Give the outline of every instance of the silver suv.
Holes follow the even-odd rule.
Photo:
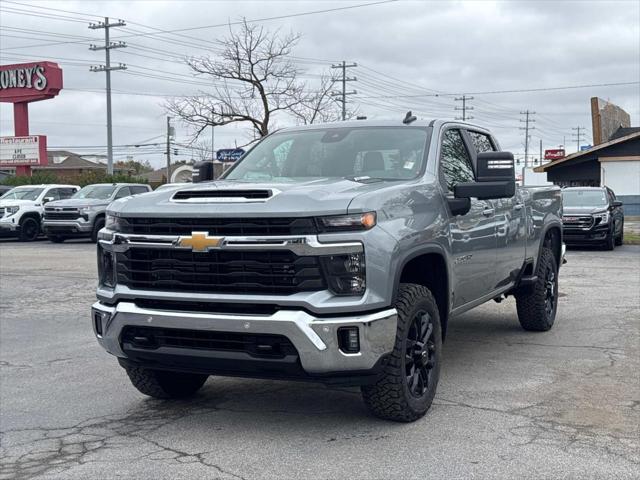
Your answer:
[[[150,192],[152,188],[148,185],[139,184],[115,183],[117,184],[96,184],[85,186],[69,199],[65,200],[49,202],[45,208],[42,226],[48,238],[52,241],[58,243],[72,237],[90,237],[95,243],[98,231],[105,226],[105,215],[107,207],[112,201],[134,195]]]

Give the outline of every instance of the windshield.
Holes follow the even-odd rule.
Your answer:
[[[71,197],[73,198],[100,199],[109,199],[117,187],[112,185],[89,185],[84,187]]]
[[[233,180],[283,182],[330,177],[368,177],[386,180],[413,179],[422,171],[427,137],[427,130],[423,128],[409,127],[357,127],[355,128],[331,128],[277,133],[266,138],[245,155],[234,168],[230,170],[224,178]]]
[[[563,202],[563,206],[568,207],[604,207],[608,204],[604,190],[565,190],[562,192]]]
[[[33,201],[37,199],[40,194],[44,189],[42,188],[14,188],[3,195],[0,199],[11,199],[28,200]]]

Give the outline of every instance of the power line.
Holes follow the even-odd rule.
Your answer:
[[[344,60],[339,64],[335,65],[331,65],[331,69],[341,69],[342,76],[341,80],[342,86],[342,92],[332,92],[331,96],[340,96],[342,100],[338,100],[342,103],[342,120],[345,121],[346,119],[346,102],[347,104],[346,95],[353,95],[357,93],[356,89],[347,92],[346,87],[347,82],[357,81],[357,77],[347,77],[346,72],[348,68],[358,67],[356,63],[352,63],[348,64]]]

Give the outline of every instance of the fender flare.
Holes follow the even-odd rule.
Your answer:
[[[561,251],[562,247],[563,239],[562,223],[559,221],[554,219],[543,226],[540,236],[537,255],[535,259],[535,264],[534,269],[537,269],[538,263],[538,259],[540,258],[544,244],[544,240],[548,232],[553,228],[557,228],[559,231],[559,244],[560,250],[559,254],[562,255]],[[558,262],[558,269],[561,265],[562,259],[560,258]]]

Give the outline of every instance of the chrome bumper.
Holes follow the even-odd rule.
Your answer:
[[[42,220],[42,226],[45,231],[49,227],[63,227],[76,230],[80,232],[92,232],[92,224],[89,222],[82,222],[75,220]]]
[[[370,370],[383,355],[392,351],[395,343],[397,323],[397,313],[394,308],[375,313],[317,318],[302,310],[280,310],[271,315],[249,315],[183,312],[141,308],[130,302],[122,301],[112,308],[97,301],[92,307],[92,324],[99,343],[110,353],[118,357],[127,358],[119,343],[120,333],[125,326],[148,326],[211,331],[285,335],[297,349],[303,369],[309,374]],[[338,327],[355,326],[359,328],[360,352],[353,354],[343,353],[338,346]],[[95,321],[98,313],[103,335],[97,335]]]

